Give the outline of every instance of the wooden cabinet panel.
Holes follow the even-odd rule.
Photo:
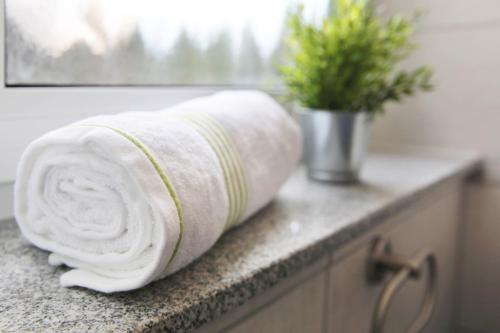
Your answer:
[[[458,184],[453,184],[444,192],[435,193],[433,200],[426,200],[426,204],[416,207],[394,217],[399,220],[392,229],[380,235],[392,242],[393,252],[409,259],[424,247],[431,248],[437,256],[438,266],[438,291],[436,307],[430,322],[425,331],[439,333],[451,331],[453,323],[453,313],[455,306],[456,262],[461,192]],[[332,266],[329,273],[330,286],[329,303],[327,314],[327,332],[342,333],[348,332],[357,333],[370,332],[375,305],[380,292],[390,275],[383,282],[376,284],[368,282],[366,274],[368,258],[372,243],[368,242]],[[404,332],[417,314],[426,286],[426,275],[416,281],[412,280],[406,283],[395,295],[388,312],[386,332]]]
[[[460,314],[459,323],[464,327],[473,328],[478,332],[500,332],[500,243],[498,239],[500,232],[500,186],[480,184],[471,184],[467,186],[465,227],[463,267],[462,265],[463,282],[461,290]]]
[[[233,333],[252,333],[256,332],[263,333],[301,333],[306,332],[315,333],[319,333],[323,332],[324,313],[326,300],[325,287],[327,282],[326,273],[321,273],[316,276],[308,280],[291,291],[287,294],[261,309],[257,313],[252,315],[227,331]]]

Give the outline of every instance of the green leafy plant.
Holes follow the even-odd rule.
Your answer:
[[[412,19],[401,16],[394,16],[386,20],[379,18],[370,3],[364,0],[333,0],[334,11],[318,25],[305,20],[302,7],[290,14],[288,23],[289,35],[287,40],[289,63],[279,68],[291,98],[298,101],[302,106],[315,109],[352,112],[365,111],[376,113],[383,110],[384,103],[388,101],[400,101],[403,97],[412,95],[419,90],[431,90],[432,70],[426,66],[419,67],[411,71],[397,70],[397,65],[415,49],[416,45],[409,40],[413,32]]]

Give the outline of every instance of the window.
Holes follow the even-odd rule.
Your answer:
[[[80,85],[223,85],[254,86],[274,88],[280,85],[276,72],[276,65],[283,60],[283,36],[285,32],[285,19],[287,11],[297,5],[297,0],[101,0],[6,0],[6,62],[5,81],[7,86]],[[306,14],[313,18],[320,17],[327,12],[328,0],[306,0]]]

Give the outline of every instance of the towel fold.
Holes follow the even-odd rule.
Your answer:
[[[264,93],[253,91],[232,91],[195,99],[162,111],[150,112],[129,112],[111,116],[92,117],[48,133],[31,143],[25,151],[19,164],[15,189],[15,214],[23,235],[36,246],[52,252],[48,261],[54,265],[64,264],[73,268],[60,276],[62,286],[80,286],[104,292],[112,292],[136,289],[179,270],[207,251],[226,230],[240,223],[268,203],[292,171],[301,154],[301,137],[299,128],[281,106]]]

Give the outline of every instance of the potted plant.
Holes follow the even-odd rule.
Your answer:
[[[403,97],[412,95],[419,90],[430,90],[432,72],[430,68],[423,66],[410,71],[398,69],[397,65],[411,53],[415,46],[410,40],[413,30],[412,19],[401,16],[394,16],[385,20],[378,17],[370,3],[362,0],[333,0],[331,13],[319,24],[306,21],[301,7],[289,16],[288,57],[288,63],[279,69],[290,97],[297,102],[304,134],[304,156],[310,178],[319,180],[344,182],[357,180],[359,172],[366,150],[370,124],[374,117],[383,111],[385,103],[389,101],[400,101]]]

